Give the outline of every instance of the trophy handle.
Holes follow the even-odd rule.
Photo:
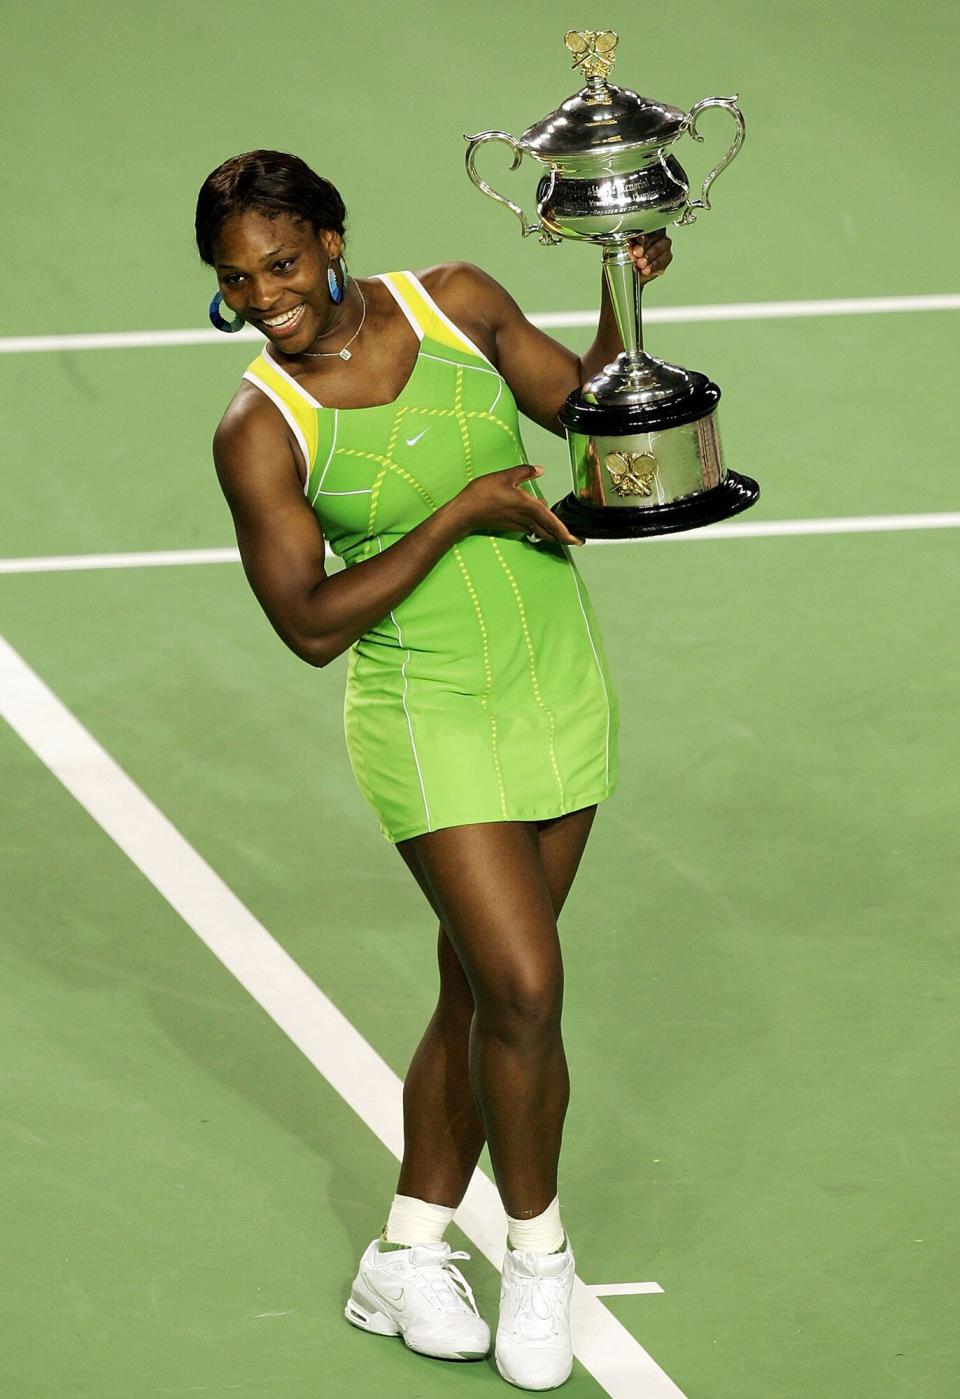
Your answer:
[[[519,165],[523,157],[523,150],[515,138],[505,132],[494,130],[483,132],[472,136],[464,134],[464,138],[468,143],[466,154],[466,168],[471,181],[487,196],[509,208],[519,219],[524,237],[539,231],[543,242],[556,242],[560,241],[547,233],[541,222],[530,222],[520,206],[495,190],[477,173],[475,166],[476,152],[481,145],[489,141],[499,141],[508,145],[513,151],[513,159],[510,169],[515,170]]]
[[[695,104],[684,119],[683,127],[698,143],[705,139],[697,129],[696,122],[700,113],[708,107],[719,107],[729,112],[735,121],[736,129],[733,141],[720,162],[709,172],[703,183],[700,198],[688,202],[681,217],[673,222],[678,226],[688,225],[696,220],[696,210],[711,208],[708,192],[712,183],[734,158],[742,145],[745,134],[745,121],[737,104],[740,95],[736,92],[731,98],[707,98]]]

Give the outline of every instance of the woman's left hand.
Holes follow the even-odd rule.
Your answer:
[[[664,228],[645,234],[641,234],[630,240],[628,244],[641,285],[649,282],[663,273],[672,260],[672,250],[671,241]]]

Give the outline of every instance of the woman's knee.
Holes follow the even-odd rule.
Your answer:
[[[439,929],[437,956],[439,972],[439,1009],[444,1013],[458,1017],[472,1017],[474,1009],[474,995],[460,960],[441,922]]]
[[[484,1032],[517,1046],[534,1046],[559,1037],[563,998],[563,979],[560,967],[535,965],[502,969],[492,983],[474,987],[478,1026]]]

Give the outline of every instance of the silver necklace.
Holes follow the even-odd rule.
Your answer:
[[[358,337],[364,324],[366,312],[366,302],[359,284],[355,282],[361,300],[362,310],[360,322],[354,334],[340,350],[332,352],[300,352],[306,357],[338,357],[345,361],[349,361],[352,357],[349,347]]]

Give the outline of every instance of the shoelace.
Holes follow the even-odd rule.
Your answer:
[[[460,1311],[465,1301],[475,1315],[479,1315],[472,1290],[459,1269],[452,1264],[451,1259],[468,1259],[472,1256],[464,1251],[451,1251],[442,1262],[415,1266],[413,1280],[417,1285],[421,1285],[432,1305],[443,1311]]]
[[[515,1275],[514,1285],[519,1285],[519,1295],[512,1320],[512,1326],[515,1331],[532,1339],[548,1339],[560,1332],[565,1283],[560,1277],[544,1276],[536,1272],[535,1255],[524,1251],[520,1257],[535,1276]]]

